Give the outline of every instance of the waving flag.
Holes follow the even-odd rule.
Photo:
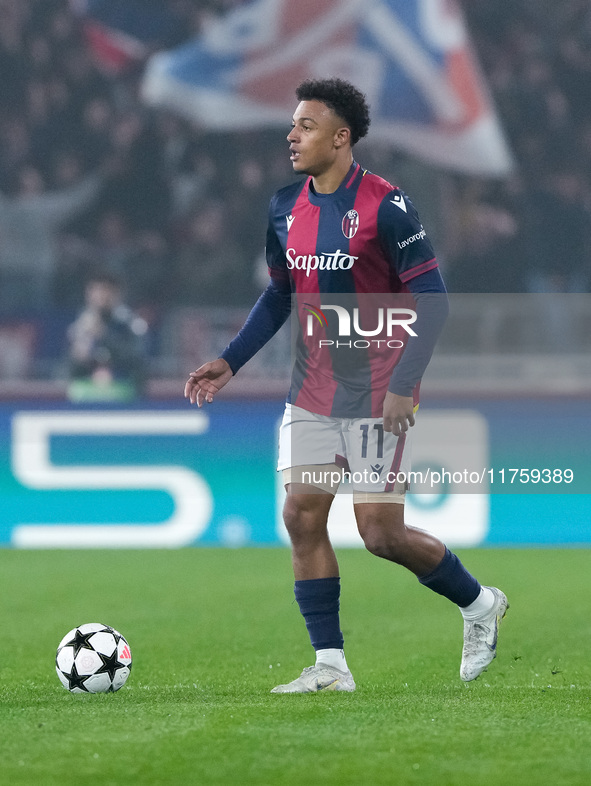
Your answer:
[[[85,38],[97,61],[105,71],[117,75],[158,49],[173,46],[186,38],[186,31],[182,21],[167,5],[157,0],[70,0],[71,7],[82,19],[82,26]]]
[[[169,107],[211,129],[250,129],[273,125],[288,126],[294,106],[294,89],[303,78],[336,76],[347,79],[364,91],[372,108],[371,139],[384,142],[437,164],[466,172],[502,176],[512,169],[512,159],[470,46],[460,10],[454,0],[298,0],[297,4],[283,0],[253,0],[208,24],[199,38],[173,51],[159,53],[150,57],[143,84],[143,97],[150,104]]]

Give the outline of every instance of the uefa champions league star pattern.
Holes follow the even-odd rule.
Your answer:
[[[100,623],[87,623],[69,631],[59,644],[56,656],[56,672],[63,686],[72,693],[97,693],[114,692],[120,689],[128,679],[132,664],[131,650],[127,641],[118,631],[111,627]]]

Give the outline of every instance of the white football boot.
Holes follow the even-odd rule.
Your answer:
[[[297,679],[287,684],[279,685],[272,689],[270,693],[304,693],[324,691],[342,691],[353,692],[356,687],[350,670],[342,671],[336,668],[319,662],[314,666],[305,668]]]
[[[488,587],[496,597],[492,608],[489,612],[474,620],[464,620],[464,639],[460,675],[461,679],[466,682],[474,680],[483,672],[496,656],[496,650],[498,631],[498,627],[509,606],[506,596],[498,588]]]

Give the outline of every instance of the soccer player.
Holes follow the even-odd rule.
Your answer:
[[[407,568],[426,586],[459,606],[464,619],[464,643],[459,676],[465,681],[476,679],[495,657],[498,626],[508,607],[506,596],[497,588],[482,586],[435,536],[404,524],[405,483],[398,481],[398,472],[408,468],[408,428],[414,426],[419,384],[448,313],[447,296],[434,253],[412,202],[400,189],[364,169],[354,160],[352,148],[367,133],[370,121],[365,97],[353,85],[338,79],[304,81],[296,90],[297,105],[288,139],[293,171],[306,177],[278,191],[271,201],[266,251],[271,280],[240,331],[218,359],[204,364],[190,375],[184,391],[191,403],[211,403],[219,390],[276,333],[291,313],[297,321],[297,350],[289,396],[280,433],[279,465],[287,492],[283,517],[291,540],[296,598],[316,654],[316,664],[306,668],[293,682],[275,687],[273,693],[300,693],[327,690],[354,691],[356,686],[345,657],[339,619],[340,595],[339,567],[327,532],[327,519],[343,467],[349,469],[353,480],[354,507],[358,530],[369,552]],[[374,330],[360,320],[375,295],[383,316],[386,311],[384,293],[415,308],[398,310],[388,342],[383,322]],[[358,304],[353,322],[361,339],[350,340],[350,303]],[[316,322],[321,323],[324,339],[313,341]],[[327,318],[338,315],[339,333]]]

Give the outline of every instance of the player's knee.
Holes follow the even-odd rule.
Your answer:
[[[299,499],[297,495],[289,495],[286,499],[283,511],[283,517],[286,528],[291,540],[295,544],[302,542],[310,542],[319,536],[323,536],[326,531],[326,518],[323,513],[303,499]]]
[[[405,560],[407,544],[404,532],[388,532],[383,527],[377,526],[375,527],[367,527],[361,533],[362,538],[366,549],[375,556],[395,562],[403,563]]]

